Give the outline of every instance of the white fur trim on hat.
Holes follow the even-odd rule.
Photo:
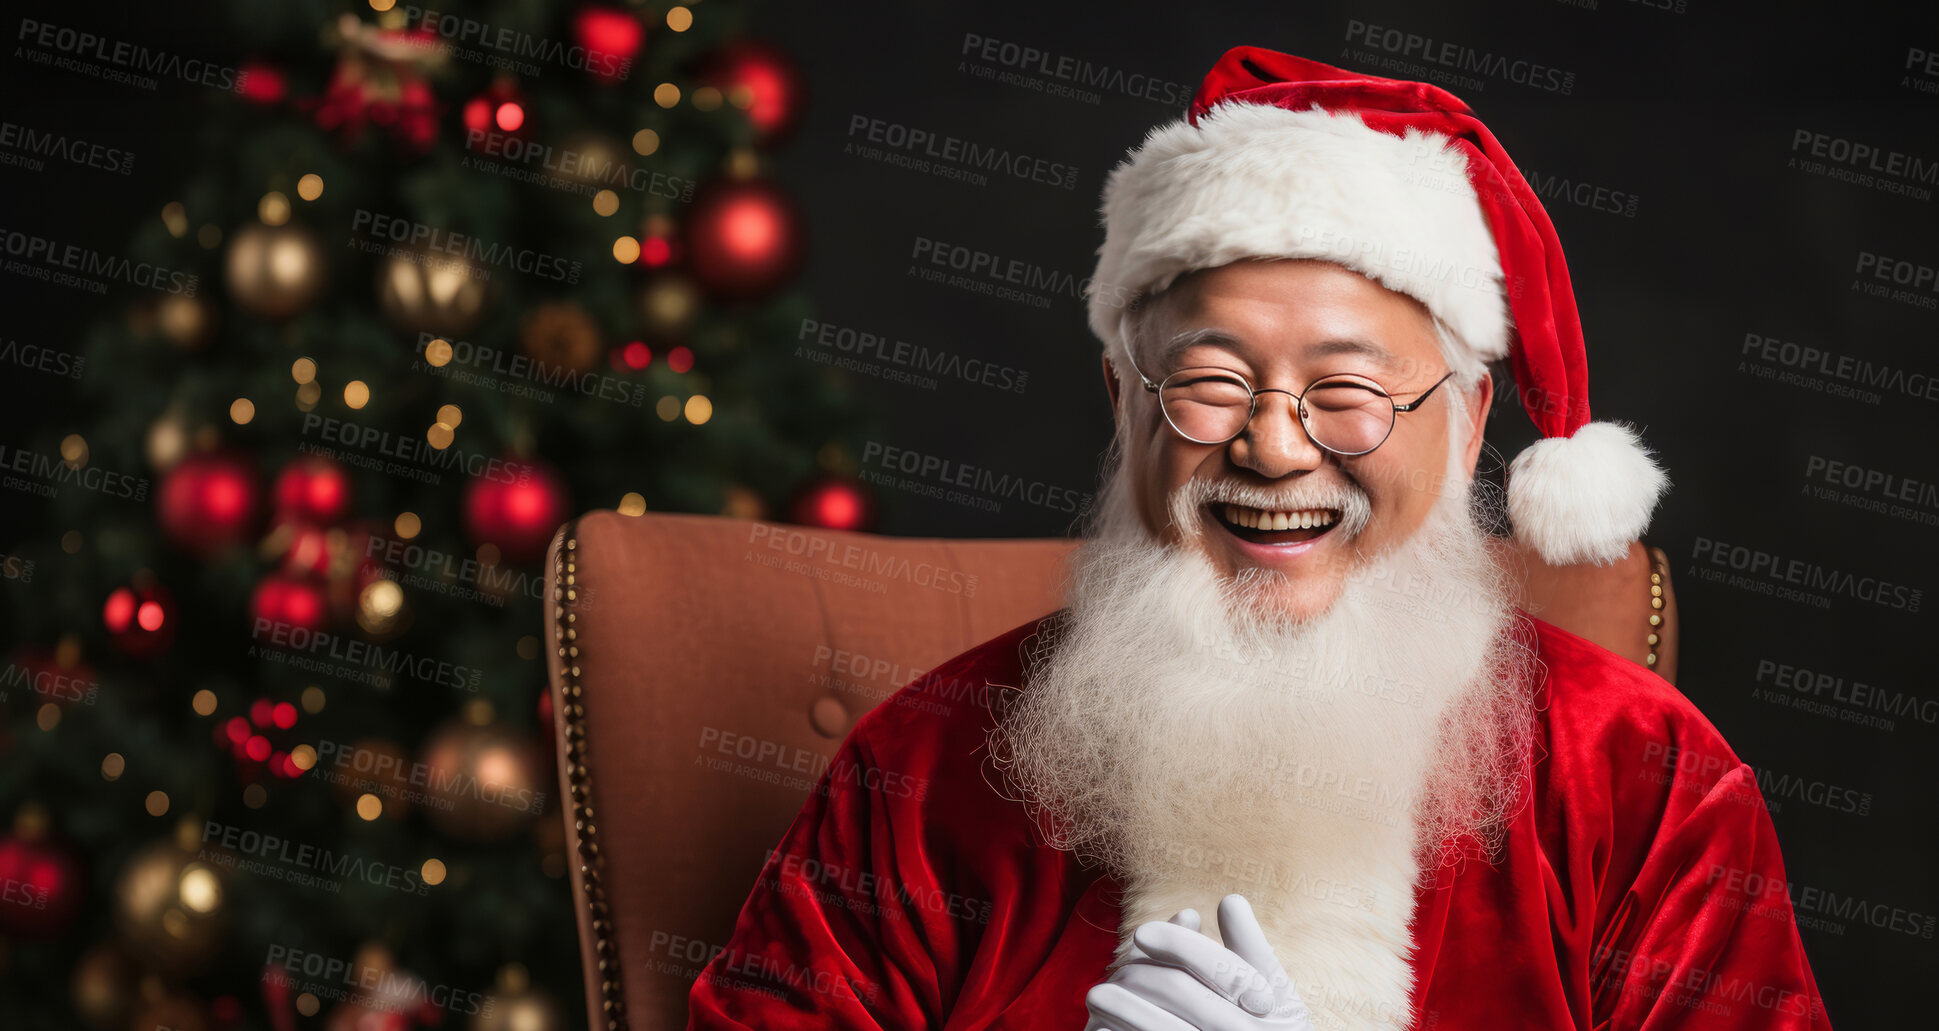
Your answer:
[[[1507,479],[1508,514],[1515,534],[1552,565],[1609,564],[1623,557],[1648,526],[1650,515],[1669,481],[1633,429],[1620,423],[1594,422],[1582,426],[1571,437],[1547,437],[1524,449],[1511,463]]]
[[[1406,138],[1370,128],[1356,114],[1228,101],[1214,106],[1193,125],[1182,119],[1157,127],[1107,178],[1101,208],[1106,234],[1088,293],[1088,319],[1093,332],[1113,351],[1119,346],[1119,321],[1126,304],[1164,288],[1183,273],[1249,258],[1308,258],[1326,260],[1360,271],[1390,289],[1417,299],[1452,328],[1463,353],[1446,356],[1463,380],[1477,379],[1487,362],[1507,355],[1511,324],[1497,248],[1466,172],[1465,156],[1443,136],[1409,129]]]

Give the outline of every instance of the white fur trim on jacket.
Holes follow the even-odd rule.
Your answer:
[[[1485,363],[1508,354],[1510,323],[1497,248],[1465,170],[1465,157],[1443,136],[1410,130],[1405,138],[1370,128],[1354,114],[1227,101],[1211,108],[1194,126],[1182,119],[1158,127],[1108,175],[1101,208],[1106,234],[1086,297],[1091,330],[1115,353],[1121,316],[1132,301],[1165,288],[1182,273],[1250,258],[1315,258],[1353,268],[1391,289],[1419,300],[1454,331],[1466,353],[1447,356],[1463,380],[1477,379]]]

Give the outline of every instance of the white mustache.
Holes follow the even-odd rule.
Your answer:
[[[1232,504],[1269,511],[1292,511],[1312,509],[1330,509],[1342,514],[1336,531],[1350,537],[1362,531],[1372,518],[1371,503],[1365,492],[1353,485],[1336,481],[1313,481],[1302,479],[1289,486],[1268,489],[1229,480],[1206,480],[1192,479],[1175,489],[1169,498],[1169,511],[1174,525],[1189,537],[1198,533],[1195,511],[1206,504]]]

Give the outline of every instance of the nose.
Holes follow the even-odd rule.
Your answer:
[[[1257,407],[1249,424],[1228,446],[1230,459],[1235,465],[1252,470],[1267,478],[1279,478],[1316,469],[1323,463],[1326,454],[1309,437],[1297,414],[1297,402],[1290,393],[1282,390],[1262,390],[1257,393]]]

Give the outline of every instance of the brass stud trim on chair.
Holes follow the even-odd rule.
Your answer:
[[[591,779],[587,761],[586,712],[582,701],[581,666],[561,661],[561,694],[573,704],[559,706],[555,717],[564,723],[570,761],[566,770],[581,863],[580,868],[588,920],[602,972],[618,971],[620,966],[601,875],[602,860],[593,819]],[[570,603],[577,601],[576,578],[577,541],[576,524],[567,528],[563,551],[555,562],[554,596]],[[623,980],[617,976],[604,976],[599,986],[606,1031],[626,1031],[628,1024],[623,996]],[[555,638],[577,640],[577,631],[568,624],[576,623],[576,615],[562,604],[554,605]],[[572,646],[571,657],[578,658],[579,647]],[[566,658],[566,649],[560,648],[562,660]]]
[[[1651,588],[1650,588],[1652,612],[1649,618],[1649,625],[1652,629],[1646,638],[1649,649],[1646,659],[1646,666],[1654,670],[1659,660],[1658,650],[1661,639],[1660,634],[1654,630],[1662,624],[1660,612],[1664,607],[1663,575],[1668,571],[1658,560],[1654,552],[1649,552],[1652,569],[1650,576]]]

